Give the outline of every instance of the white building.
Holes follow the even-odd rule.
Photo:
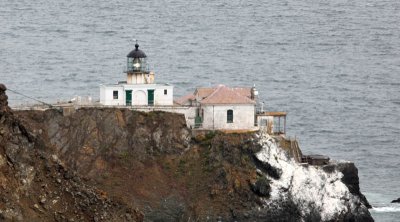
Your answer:
[[[100,103],[104,105],[117,106],[173,106],[173,86],[166,84],[155,84],[155,76],[153,72],[149,72],[147,65],[147,57],[145,53],[139,49],[139,46],[136,42],[135,48],[127,56],[127,67],[126,71],[127,76],[127,80],[116,84],[108,85],[100,85]]]
[[[195,118],[194,125],[191,127],[214,130],[248,130],[257,129],[256,124],[256,102],[257,92],[254,87],[252,88],[230,88],[223,85],[220,85],[214,88],[197,88],[194,93],[185,96],[175,101],[179,105],[197,107],[194,114]]]
[[[139,46],[136,42],[135,47],[127,56],[127,67],[126,71],[127,77],[126,81],[120,82],[116,84],[100,86],[100,103],[109,106],[122,106],[137,110],[146,112],[155,110],[169,112],[179,113],[184,114],[188,127],[209,130],[254,130],[261,129],[273,134],[284,134],[286,126],[286,113],[282,112],[265,112],[262,110],[256,110],[258,92],[254,87],[236,88],[232,88],[222,85],[211,88],[197,88],[195,92],[178,99],[174,103],[173,96],[173,86],[166,84],[155,84],[155,74],[147,69],[147,57],[143,51],[139,50]],[[283,120],[283,127],[281,127],[281,117]]]

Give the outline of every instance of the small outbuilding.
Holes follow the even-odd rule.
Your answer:
[[[265,130],[268,134],[273,135],[282,135],[286,133],[286,119],[287,113],[285,112],[269,112],[259,111],[261,112],[257,112],[256,117],[257,121],[257,125],[261,130]]]
[[[256,96],[257,92],[254,87],[242,88],[230,88],[224,85],[218,85],[217,87],[209,88],[197,88],[194,93],[189,94],[176,100],[175,102],[180,105],[195,107],[194,124],[190,127],[195,128],[215,130],[255,130]]]

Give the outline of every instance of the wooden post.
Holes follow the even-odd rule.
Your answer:
[[[278,133],[281,133],[281,127],[280,122],[281,118],[279,115],[278,120],[278,124],[279,126]]]
[[[284,134],[286,134],[286,114],[284,117]]]

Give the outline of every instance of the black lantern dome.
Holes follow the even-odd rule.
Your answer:
[[[135,49],[130,52],[127,56],[127,72],[147,72],[147,57],[145,53],[141,50],[140,51],[139,46],[137,42],[135,45]]]
[[[137,42],[135,45],[135,49],[130,52],[127,56],[129,58],[145,58],[147,57],[145,53],[141,50],[139,50],[139,46]]]

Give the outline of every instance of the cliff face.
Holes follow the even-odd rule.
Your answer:
[[[35,138],[33,144],[40,144],[27,149],[31,152],[50,156],[42,159],[30,156],[27,158],[36,164],[33,170],[35,177],[49,168],[55,175],[45,182],[55,185],[58,194],[64,192],[66,181],[77,179],[87,187],[100,191],[99,195],[109,201],[118,200],[118,206],[107,211],[109,218],[125,217],[126,212],[134,212],[129,216],[140,221],[140,214],[126,206],[135,206],[144,213],[144,221],[186,221],[190,220],[257,221],[373,221],[367,209],[368,204],[359,191],[357,171],[352,163],[336,163],[323,167],[301,166],[292,160],[286,152],[279,148],[275,139],[264,134],[236,134],[204,133],[192,138],[190,132],[185,126],[184,116],[177,114],[159,112],[143,113],[122,109],[92,109],[81,109],[69,116],[64,116],[56,110],[15,112],[13,117],[31,138]],[[36,161],[53,164],[42,170],[37,166]],[[37,200],[41,208],[40,195],[31,194],[29,198]],[[77,200],[70,208],[78,207],[81,201]],[[92,203],[85,205],[91,209]],[[57,174],[62,181],[58,183]]]
[[[145,113],[122,109],[81,109],[66,118],[56,110],[40,111],[24,111],[16,113],[22,122],[35,134],[45,139],[56,151],[60,160],[66,165],[75,170],[94,186],[106,191],[112,197],[122,198],[126,203],[136,205],[143,211],[147,220],[160,220],[169,221],[186,220],[190,218],[202,220],[223,218],[230,219],[237,217],[252,208],[259,206],[261,199],[250,188],[250,184],[257,181],[256,167],[252,163],[253,153],[260,148],[252,142],[254,135],[246,134],[237,135],[209,134],[201,135],[192,140],[183,115],[159,112]]]
[[[86,183],[60,160],[49,144],[40,137],[31,133],[10,110],[7,103],[6,89],[4,85],[0,84],[0,199],[0,221],[125,221],[142,221],[142,214],[125,203],[108,198],[106,193]]]
[[[291,200],[296,207],[301,218],[307,221],[373,221],[368,210],[370,206],[365,197],[360,193],[357,169],[352,162],[331,162],[327,165],[323,166],[298,165],[292,157],[291,159],[283,149],[279,148],[276,140],[268,135],[261,135],[258,141],[264,149],[256,154],[256,158],[262,162],[267,163],[279,173],[278,176],[271,181],[271,198],[264,203],[267,205],[272,205],[277,202],[284,200]]]

